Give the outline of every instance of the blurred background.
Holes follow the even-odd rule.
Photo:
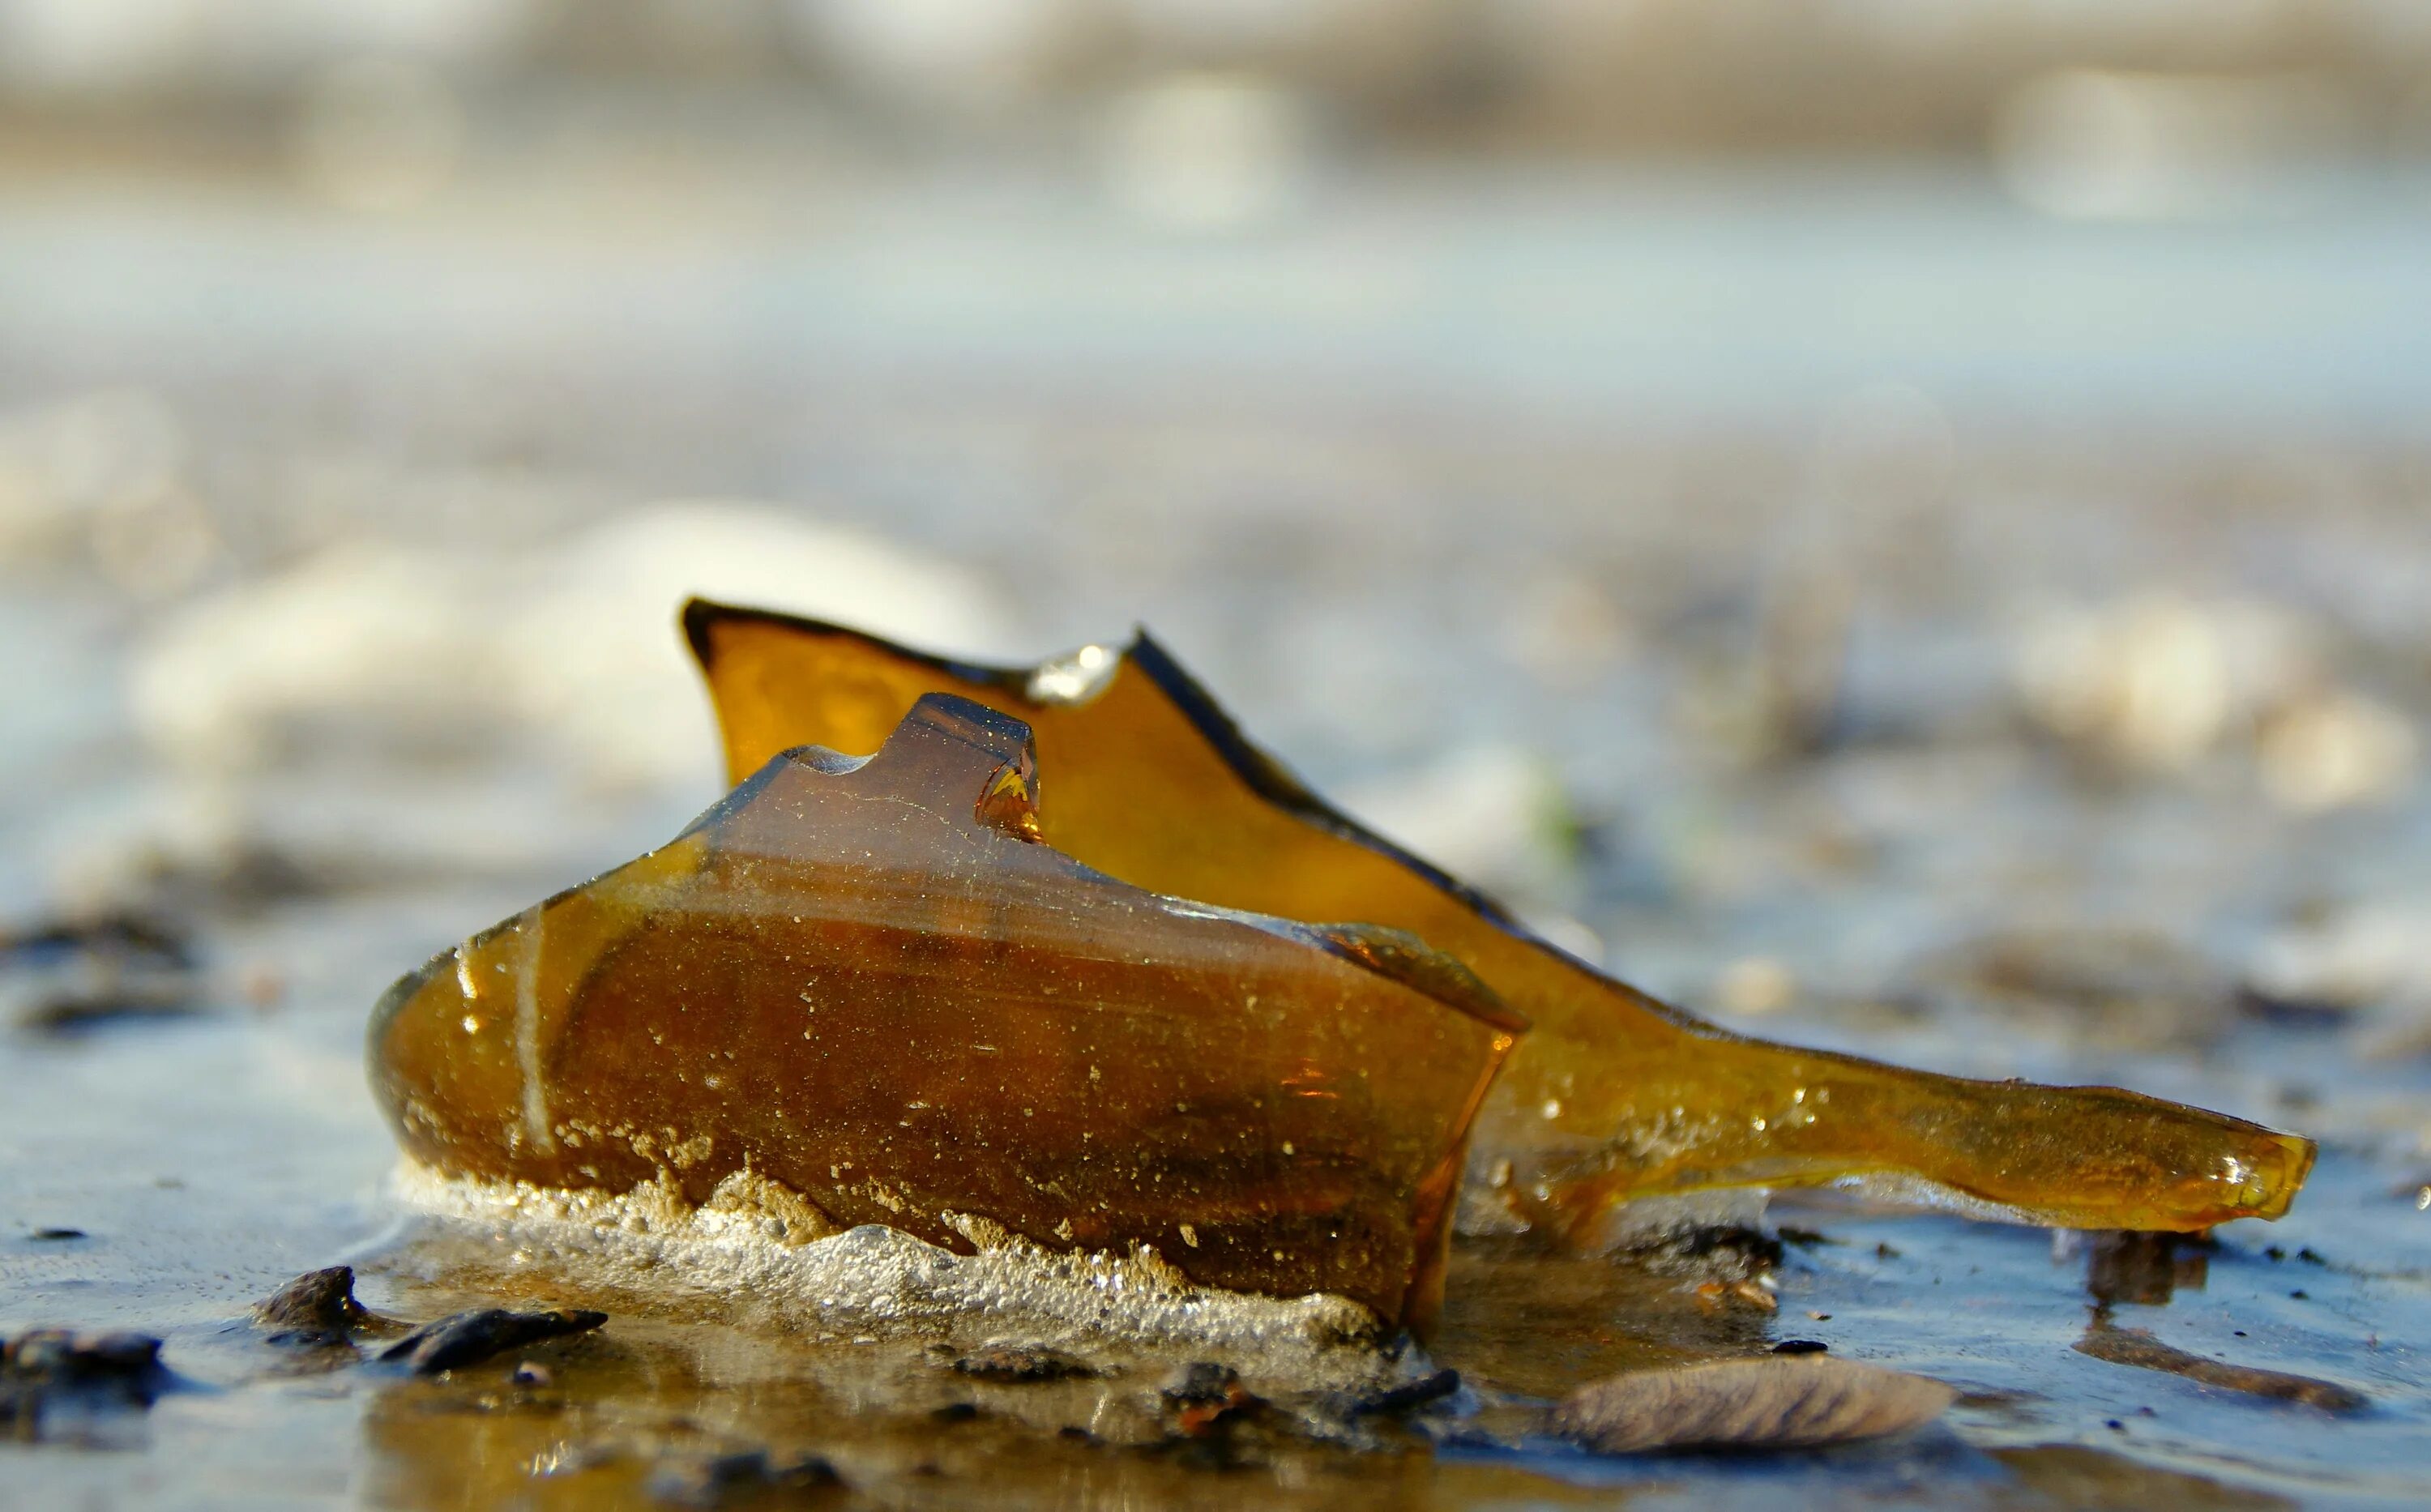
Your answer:
[[[668,627],[686,591],[792,606],[992,660],[1026,660],[1148,621],[1277,749],[1407,839],[1511,892],[1552,928],[1676,992],[1768,982],[1705,959],[1723,945],[1871,983],[1915,938],[1833,920],[1809,874],[1881,882],[1880,909],[1947,933],[2025,911],[2199,933],[2343,899],[2411,865],[2431,565],[2423,527],[2431,338],[2431,15],[2404,0],[1927,1],[1053,0],[394,0],[340,8],[248,0],[0,0],[0,626],[7,637],[0,900],[12,916],[114,906],[174,876],[200,890],[605,865],[664,832],[715,791],[708,725]]]
[[[2422,780],[2431,680],[2431,8],[2414,0],[0,0],[0,919],[14,921],[10,1049],[57,1100],[5,1134],[26,1214],[158,1163],[105,1109],[176,1109],[216,1134],[240,1213],[375,1181],[387,1152],[353,1067],[362,1014],[388,978],[474,928],[666,837],[720,790],[709,722],[672,625],[689,591],[810,612],[989,661],[1028,661],[1148,624],[1270,748],[1383,831],[1500,892],[1568,947],[1734,1025],[1979,1075],[2114,1080],[2323,1135],[2338,1152],[2309,1199],[2352,1254],[2404,1249],[2431,1193],[2431,812]]]

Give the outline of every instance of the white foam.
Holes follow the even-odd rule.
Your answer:
[[[706,1205],[686,1204],[668,1183],[650,1183],[623,1194],[456,1178],[407,1160],[393,1178],[394,1194],[411,1208],[468,1236],[495,1241],[484,1249],[515,1268],[546,1268],[571,1285],[650,1294],[682,1312],[710,1302],[727,1320],[830,1336],[1021,1336],[1031,1342],[1097,1352],[1111,1345],[1219,1355],[1241,1369],[1348,1387],[1375,1378],[1388,1364],[1378,1345],[1387,1332],[1367,1307],[1326,1293],[1283,1300],[1194,1285],[1149,1248],[1124,1254],[1049,1252],[978,1218],[957,1223],[979,1251],[961,1254],[897,1230],[872,1224],[834,1233],[807,1203],[758,1178],[731,1178]]]

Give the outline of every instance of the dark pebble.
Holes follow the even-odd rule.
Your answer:
[[[1828,1352],[1828,1346],[1825,1342],[1809,1339],[1790,1339],[1778,1342],[1772,1348],[1771,1352],[1780,1355],[1806,1355]]]
[[[54,922],[14,934],[0,932],[0,975],[7,976],[16,1029],[32,1034],[63,1036],[115,1020],[187,1016],[201,1012],[193,957],[181,933],[169,925],[137,916],[116,915],[95,919]]]
[[[663,1460],[652,1470],[645,1488],[655,1501],[688,1507],[715,1507],[729,1499],[764,1488],[804,1489],[840,1485],[840,1477],[826,1459],[812,1455],[787,1462],[775,1461],[764,1449]]]
[[[963,1375],[1000,1383],[1030,1383],[1097,1375],[1096,1369],[1076,1358],[1051,1350],[1002,1347],[973,1352],[951,1360],[950,1368]]]
[[[80,920],[57,920],[13,933],[0,934],[0,959],[10,962],[97,953],[179,968],[193,967],[196,962],[184,929],[164,919],[126,911]]]
[[[85,1331],[42,1327],[0,1342],[0,1421],[19,1439],[37,1439],[45,1403],[53,1398],[67,1397],[135,1408],[149,1407],[167,1374],[159,1362],[159,1339],[126,1331]]]
[[[980,1416],[980,1409],[973,1403],[966,1402],[958,1402],[946,1404],[931,1410],[930,1417],[939,1423],[957,1423],[974,1420]]]
[[[1182,1434],[1194,1437],[1207,1433],[1219,1424],[1260,1408],[1265,1403],[1241,1386],[1236,1370],[1215,1362],[1197,1362],[1187,1366],[1181,1376],[1160,1393],[1167,1408],[1174,1413]]]
[[[2309,1247],[2304,1247],[2297,1252],[2296,1257],[2299,1261],[2318,1266],[2327,1265],[2325,1259],[2320,1254]]]
[[[1165,1401],[1176,1405],[1220,1403],[1229,1401],[1241,1392],[1237,1372],[1230,1367],[1215,1362],[1196,1362],[1187,1366],[1174,1383],[1164,1388],[1161,1394]]]
[[[251,1316],[256,1326],[271,1332],[275,1342],[341,1342],[347,1331],[367,1321],[371,1316],[353,1296],[354,1272],[348,1266],[335,1266],[304,1273],[255,1305]]]
[[[82,1239],[88,1237],[87,1232],[78,1228],[63,1226],[38,1226],[31,1231],[30,1237],[38,1241],[56,1241]]]
[[[1373,1416],[1403,1413],[1445,1399],[1457,1392],[1461,1385],[1461,1378],[1455,1369],[1443,1369],[1412,1382],[1405,1383],[1355,1404],[1351,1410],[1353,1416]]]
[[[603,1312],[574,1309],[522,1314],[499,1307],[464,1312],[424,1324],[384,1349],[378,1357],[385,1363],[402,1363],[416,1374],[430,1375],[478,1363],[501,1352],[537,1342],[597,1329],[608,1319]]]
[[[11,1379],[55,1385],[77,1385],[147,1378],[159,1371],[159,1338],[126,1331],[83,1331],[57,1328],[33,1329],[0,1346],[0,1371]]]

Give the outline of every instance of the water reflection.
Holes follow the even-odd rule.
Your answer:
[[[2177,1289],[2203,1291],[2207,1281],[2209,1257],[2216,1244],[2208,1238],[2187,1235],[2110,1231],[2086,1234],[2064,1233],[2054,1237],[2055,1259],[2081,1252],[2086,1258],[2087,1292],[2104,1308],[2121,1303],[2154,1306],[2167,1305]]]

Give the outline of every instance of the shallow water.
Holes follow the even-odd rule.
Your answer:
[[[2419,445],[2365,418],[2431,385],[2364,310],[2410,300],[2417,263],[2352,248],[2411,244],[2411,210],[2234,237],[2002,229],[2020,214],[1962,183],[1831,198],[1806,262],[1770,258],[1786,203],[1766,184],[1543,185],[1512,215],[1467,217],[1457,187],[1360,200],[1299,238],[1192,252],[1067,219],[962,249],[947,189],[732,264],[709,239],[623,254],[529,310],[579,239],[499,240],[495,203],[383,253],[387,308],[319,327],[366,233],[243,192],[167,209],[37,193],[0,222],[0,266],[41,275],[0,330],[12,459],[94,432],[126,453],[168,424],[167,486],[12,515],[0,578],[0,902],[19,924],[105,901],[191,932],[190,1015],[0,1032],[0,1324],[126,1325],[162,1335],[176,1385],[147,1412],[59,1420],[45,1442],[0,1447],[0,1484],[30,1506],[617,1505],[701,1457],[747,1448],[828,1456],[855,1498],[884,1505],[1288,1506],[2413,1504],[2429,1487],[2431,1068],[2420,1053],[2431,808],[2418,767],[2431,703],[2431,572]],[[658,494],[780,497],[774,518],[876,533],[981,591],[1011,659],[1149,621],[1263,739],[1384,829],[1508,892],[1568,943],[1739,1028],[1970,1074],[2117,1082],[2318,1135],[2323,1159],[2288,1220],[2234,1225],[2104,1305],[2089,1245],[1833,1197],[1779,1197],[1778,1310],[1697,1292],[1711,1268],[1534,1255],[1510,1240],[1465,1245],[1430,1356],[1467,1386],[1441,1412],[1350,1427],[1268,1378],[1279,1410],[1222,1444],[1165,1442],[1154,1395],[1189,1350],[1109,1349],[1109,1377],[988,1386],[940,1368],[924,1335],[749,1321],[756,1309],[586,1273],[510,1235],[408,1227],[360,1069],[362,1016],[388,980],[455,938],[667,835],[714,795],[706,716],[644,677],[608,683],[590,747],[551,742],[562,714],[394,680],[397,643],[364,631],[340,686],[277,684],[281,738],[234,757],[156,736],[132,667],[193,629],[188,605],[254,587],[334,545],[417,548],[456,568],[402,612],[447,617],[457,656],[523,595],[612,586],[547,578],[604,519]],[[1942,1424],[1900,1441],[1785,1455],[1604,1460],[1526,1436],[1531,1407],[1615,1369],[1763,1351],[1786,1338],[1951,1381],[1968,1393]],[[429,1384],[265,1345],[242,1315],[293,1273],[346,1258],[375,1308],[414,1319],[491,1299],[606,1306],[604,1332],[542,1351],[553,1382],[517,1388],[507,1358]],[[2052,612],[2159,598],[2182,619],[2116,630],[2103,660],[2226,672],[2211,724],[2055,729],[2019,691],[2017,666]],[[1628,266],[1691,282],[1704,248],[1765,300],[1685,368],[1693,424],[1616,428],[1602,411],[1673,373],[1623,298],[1565,333],[1537,307]],[[1359,237],[1457,222],[1471,240],[1412,273],[1493,339],[1388,310],[1311,333],[1292,320]],[[2339,806],[2295,803],[2322,770],[2272,741],[2325,687],[2356,694],[2415,732],[2416,753]],[[2075,1352],[2096,1310],[2190,1352],[2339,1382],[2372,1400],[2352,1416],[2246,1397]],[[1802,302],[1874,245],[1962,313],[1886,345]],[[2397,960],[2342,999],[2325,967],[2257,995],[2274,949],[2357,933],[2382,910]],[[201,567],[174,581],[101,522],[198,499],[210,531]],[[2042,275],[2071,310],[2150,304],[2141,331],[2096,323],[2022,363],[2032,314],[1994,295]],[[1992,982],[1971,939],[2032,928],[2041,986]],[[1257,317],[1218,329],[1163,302],[1194,267]],[[921,298],[847,300],[909,242]],[[2304,330],[2211,317],[2319,288]],[[2142,384],[2200,371],[2143,416],[2169,430],[2121,439]],[[2263,604],[2295,649],[2254,653],[2238,613]],[[924,355],[873,389],[850,354],[872,346]],[[654,320],[585,337],[618,300],[659,295]],[[268,717],[234,681],[205,703],[227,722]],[[636,770],[596,757],[608,739],[677,754]],[[770,333],[849,329],[858,344],[822,355]],[[1497,299],[1516,270],[1539,282],[1517,320]],[[1970,257],[1987,237],[2022,251],[2009,275]],[[2299,389],[2353,432],[2287,418]],[[1043,279],[1086,320],[1024,302]],[[385,613],[360,579],[342,621]]]

